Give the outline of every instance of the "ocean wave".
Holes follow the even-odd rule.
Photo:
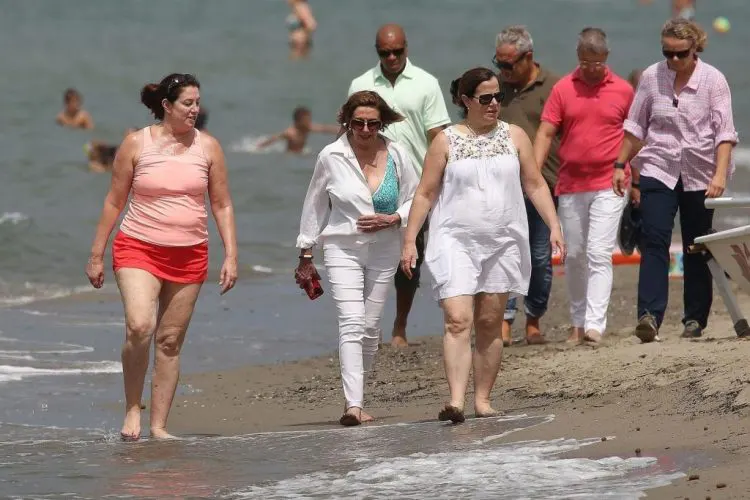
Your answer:
[[[684,475],[680,473],[665,474],[647,470],[658,465],[657,459],[652,457],[619,458],[621,457],[560,459],[558,455],[601,442],[601,437],[583,440],[569,439],[519,442],[492,448],[483,446],[473,450],[437,453],[414,453],[410,455],[367,462],[360,468],[348,471],[330,470],[301,475],[269,485],[256,486],[224,496],[227,498],[304,498],[333,496],[343,498],[373,497],[414,499],[429,498],[466,498],[470,497],[509,498],[523,493],[524,498],[636,498],[646,489],[665,485]]]
[[[93,361],[91,362],[82,362],[78,363],[78,367],[72,368],[40,368],[10,365],[0,365],[0,382],[19,381],[28,377],[89,374],[113,374],[122,372],[122,366],[120,362],[112,361]]]
[[[22,222],[29,220],[30,218],[29,216],[20,212],[3,212],[0,216],[0,225],[7,224],[17,225]]]
[[[27,305],[38,301],[59,299],[92,291],[91,285],[85,285],[70,287],[53,284],[33,283],[27,282],[20,286],[15,286],[4,283],[0,283],[0,306],[16,306]]]

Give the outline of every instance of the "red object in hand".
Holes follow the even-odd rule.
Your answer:
[[[312,301],[322,296],[324,292],[319,280],[315,278],[306,281],[304,287],[305,290],[308,296]]]

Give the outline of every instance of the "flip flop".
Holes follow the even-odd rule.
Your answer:
[[[465,416],[463,410],[452,405],[446,404],[443,410],[440,411],[438,417],[439,421],[447,421],[449,420],[454,423],[463,423],[465,420]]]

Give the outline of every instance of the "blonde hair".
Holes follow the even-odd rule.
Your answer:
[[[675,18],[666,22],[662,29],[661,36],[683,40],[690,40],[696,52],[703,52],[707,42],[707,34],[698,24],[690,20],[682,18]]]

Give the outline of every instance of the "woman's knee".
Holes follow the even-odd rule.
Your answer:
[[[150,340],[155,328],[155,318],[143,317],[126,318],[126,338],[129,343],[141,344],[150,342]]]
[[[445,311],[444,317],[445,325],[445,334],[447,335],[456,336],[469,335],[472,324],[471,310],[457,310],[455,311]]]
[[[504,308],[498,310],[484,311],[477,316],[474,321],[475,329],[478,335],[484,334],[486,332],[496,332],[499,336],[501,332],[502,321],[504,316]]]
[[[157,332],[156,342],[156,347],[159,352],[167,356],[178,356],[180,352],[185,331],[180,328],[164,328]]]

